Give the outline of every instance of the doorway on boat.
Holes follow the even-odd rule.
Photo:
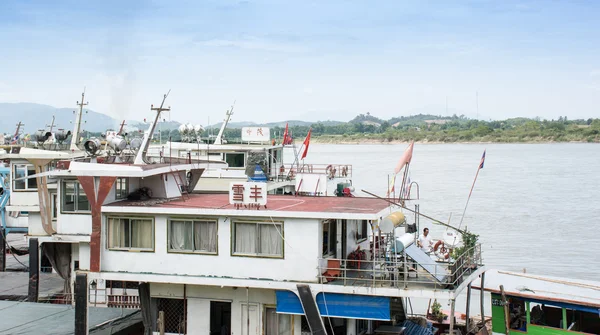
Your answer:
[[[210,335],[231,335],[231,302],[211,301],[210,304]]]
[[[265,335],[291,335],[293,331],[292,315],[288,314],[280,314],[276,313],[276,308],[267,307],[265,310]]]

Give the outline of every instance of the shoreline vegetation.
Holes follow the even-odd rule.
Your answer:
[[[459,116],[446,117],[422,114],[413,116],[396,118],[385,121],[374,117],[368,114],[362,114],[347,123],[328,124],[319,122],[308,126],[290,126],[289,128],[295,142],[302,142],[311,128],[311,142],[316,143],[343,144],[391,144],[406,143],[412,141],[419,143],[439,144],[448,143],[600,143],[600,119],[587,119],[569,120],[565,117],[561,117],[557,120],[548,120],[521,118],[493,121],[488,121],[469,119],[463,115]],[[276,127],[271,129],[272,134],[283,134],[284,127]]]
[[[443,116],[424,114],[405,116],[384,120],[374,117],[368,113],[359,115],[349,122],[329,121],[312,123],[301,121],[287,121],[269,124],[251,124],[252,127],[270,127],[270,139],[275,139],[275,143],[281,143],[287,124],[289,133],[295,143],[301,144],[311,129],[311,143],[336,144],[398,144],[413,141],[426,144],[463,143],[600,143],[600,119],[584,119],[570,120],[563,116],[556,120],[548,120],[524,118],[517,118],[487,121],[467,118],[463,115]],[[242,130],[240,126],[225,129],[223,137],[231,143],[240,143]],[[172,138],[173,141],[179,141],[182,135],[174,130],[162,130],[162,139]]]

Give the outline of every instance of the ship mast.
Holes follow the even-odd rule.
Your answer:
[[[47,127],[49,127],[49,132],[52,133],[54,127],[55,119],[55,115],[53,115],[53,118],[51,124]]]
[[[125,121],[124,119],[120,125],[119,132],[118,130],[117,135],[121,135],[122,134],[125,123]]]
[[[154,132],[160,116],[161,112],[166,111],[170,111],[170,107],[164,109],[164,103],[170,92],[164,95],[162,102],[160,106],[155,108],[152,104],[151,106],[151,110],[156,111],[156,116],[154,122],[151,122],[148,130],[146,131],[142,140],[142,143],[138,152],[135,159],[134,164],[142,165],[145,164],[150,164],[146,157],[151,138]]]
[[[222,144],[222,140],[223,138],[224,132],[230,119],[233,114],[233,110],[235,105],[235,100],[233,104],[231,107],[231,109],[226,111],[226,116],[217,136],[214,142],[214,144]]]
[[[78,111],[76,116],[76,120],[74,124],[74,128],[71,141],[70,150],[74,151],[79,150],[78,146],[80,142],[80,130],[83,111],[83,107],[89,104],[86,102],[84,103],[85,88],[83,93],[82,94],[82,98],[80,103],[78,100],[77,104],[79,107],[79,111]]]
[[[18,141],[18,138],[20,130],[21,127],[25,125],[20,121],[19,122],[17,125],[17,128],[13,137],[11,140],[11,142],[15,142]]]

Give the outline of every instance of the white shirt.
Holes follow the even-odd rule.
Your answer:
[[[422,233],[419,238],[418,240],[421,246],[421,250],[425,252],[430,252],[431,250],[431,243],[432,245],[431,239],[429,235],[425,236]]]

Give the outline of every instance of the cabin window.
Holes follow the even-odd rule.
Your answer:
[[[17,164],[13,166],[13,181],[14,179],[13,188],[15,190],[37,190],[37,178],[31,178],[16,180],[20,178],[25,178],[36,174],[34,165],[28,164]]]
[[[150,218],[125,218],[109,217],[107,221],[108,223],[108,248],[116,250],[130,250],[153,251],[154,247],[154,220]]]
[[[235,222],[233,234],[233,255],[270,257],[279,258],[283,258],[283,224],[280,222]]]
[[[58,199],[57,193],[50,193],[51,206],[52,210],[52,217],[51,215],[52,221],[56,221],[57,217],[58,205],[57,207]]]
[[[323,256],[335,256],[337,247],[337,224],[336,220],[326,220],[323,224]]]
[[[368,320],[357,319],[356,322],[356,334],[364,334],[367,332],[368,328]]]
[[[511,330],[527,331],[527,312],[526,308],[525,303],[522,299],[514,298],[509,298],[509,314],[510,318],[509,325]]]
[[[203,220],[181,219],[171,219],[169,222],[169,251],[178,252],[193,252],[217,254],[217,220]]]
[[[366,220],[361,220],[357,221],[357,231],[356,238],[357,242],[359,242],[367,239],[368,229],[368,221]]]
[[[63,181],[62,186],[62,192],[61,213],[90,213],[90,205],[87,197],[80,183],[74,180],[68,181]]]
[[[228,165],[228,167],[233,168],[241,168],[245,167],[245,154],[243,153],[225,153],[225,161]]]
[[[266,335],[291,335],[292,330],[291,314],[280,314],[276,313],[276,308],[266,308],[265,311],[266,316],[264,333]]]
[[[115,184],[116,182],[116,190],[115,188],[116,200],[128,199],[127,198],[127,197],[129,193],[129,182],[128,178],[117,178]]]
[[[600,334],[600,318],[598,314],[592,312],[569,309],[565,309],[566,319],[566,329],[570,331],[577,332],[592,334]]]

